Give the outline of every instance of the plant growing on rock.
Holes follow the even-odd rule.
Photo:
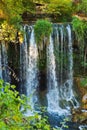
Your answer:
[[[86,39],[87,33],[87,21],[84,20],[78,17],[73,17],[73,19],[72,23],[73,29],[76,35],[79,45],[79,47],[81,51],[82,59],[84,62],[83,61],[83,66],[86,67],[87,53],[87,47],[86,43],[87,37]]]
[[[76,17],[73,17],[72,23],[73,27],[73,29],[76,35],[78,40],[80,41],[84,40],[85,37],[87,32],[87,22],[80,19]]]
[[[44,41],[44,46],[47,42],[47,38],[48,39],[52,31],[52,25],[49,21],[45,20],[37,20],[37,21],[34,27],[35,35],[37,45],[41,48],[40,49],[44,50],[43,49],[43,43]]]

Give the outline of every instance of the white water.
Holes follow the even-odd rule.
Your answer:
[[[34,106],[37,100],[36,92],[38,84],[38,73],[37,62],[38,54],[37,47],[35,41],[34,32],[33,28],[31,28],[31,32],[30,36],[29,43],[27,43],[26,35],[25,33],[25,38],[23,48],[20,48],[23,49],[24,47],[24,51],[22,49],[21,51],[21,61],[20,61],[22,65],[22,68],[20,72],[23,74],[21,75],[25,77],[21,77],[22,79],[22,83],[24,79],[24,81],[25,81],[22,87],[22,90],[24,86],[25,87],[25,91],[27,96],[28,97],[30,98],[28,102],[27,101],[28,105],[30,105],[32,110],[34,109]],[[30,115],[34,113],[31,112],[33,111],[27,110],[26,115]],[[23,53],[25,54],[22,54]],[[22,61],[23,60],[25,61]]]
[[[87,125],[80,125],[79,128],[79,130],[87,130]]]
[[[47,99],[48,101],[48,108],[47,108],[49,112],[56,111],[58,111],[59,103],[59,96],[58,89],[58,85],[56,77],[56,73],[55,68],[56,70],[55,58],[53,50],[53,41],[51,35],[50,37],[50,43],[47,49],[47,77],[48,85],[47,83],[48,87]]]
[[[59,104],[60,100],[59,91],[59,86],[57,81],[56,72],[56,66],[54,53],[53,40],[51,36],[50,37],[50,43],[48,47],[47,48],[47,84],[48,88],[47,97],[48,104],[47,109],[49,113],[57,113],[61,115],[61,114],[65,114],[68,112],[66,110],[61,108]]]
[[[73,88],[73,57],[72,44],[71,33],[71,29],[69,25],[66,28],[67,33],[68,35],[67,48],[68,50],[64,52],[63,49],[65,47],[64,38],[65,38],[63,32],[64,34],[63,29],[63,27],[60,27],[60,33],[61,37],[60,41],[62,42],[59,42],[58,33],[56,28],[56,31],[57,35],[56,35],[58,42],[59,43],[55,43],[60,46],[60,50],[57,51],[60,51],[61,58],[59,62],[57,62],[61,65],[57,65],[58,67],[59,73],[58,71],[60,78],[60,84],[57,79],[59,78],[59,77],[57,77],[56,70],[56,65],[54,51],[54,45],[53,47],[54,42],[52,37],[50,37],[50,43],[47,49],[47,81],[48,85],[47,83],[48,89],[47,96],[48,104],[47,108],[48,112],[52,112],[52,113],[54,112],[55,114],[55,112],[61,115],[62,114],[70,114],[70,111],[71,103],[73,107],[78,107],[79,105],[79,104],[76,99],[74,95]],[[66,80],[62,79],[64,78],[63,72],[64,70],[63,65],[64,61],[63,57],[62,59],[63,55],[67,55],[64,53],[67,52],[67,54],[68,58],[67,56],[68,61],[67,66],[67,73],[65,74],[66,78]],[[63,106],[61,108],[61,102]],[[59,50],[59,47],[58,48]]]
[[[34,93],[34,91],[36,91],[38,84],[38,73],[37,62],[38,54],[37,47],[35,41],[34,35],[34,31],[33,29],[31,35],[30,39],[29,54],[29,62],[27,70],[27,96],[28,96]],[[32,98],[33,101],[31,102],[35,102],[36,99],[34,97]],[[34,100],[33,99],[34,98]]]
[[[8,60],[7,49],[5,43],[1,43],[0,46],[0,79],[2,79],[6,82],[10,82],[10,77],[9,73],[10,73],[8,64]]]
[[[71,103],[73,106],[74,107],[78,107],[79,105],[79,104],[76,99],[74,95],[73,88],[73,54],[72,45],[71,30],[70,26],[69,24],[66,28],[66,30],[68,34],[68,45],[67,43],[68,47],[67,45],[68,53],[67,57],[68,55],[67,59],[68,57],[67,69],[66,77],[67,77],[66,81],[62,84],[61,84],[60,88],[61,96],[61,101],[62,99],[66,101],[66,103],[65,108],[69,110],[71,106],[67,103]]]
[[[73,55],[72,50],[72,45],[71,32],[70,26],[68,26],[66,27],[68,34],[68,65],[67,63],[68,69],[68,78],[64,84],[62,88],[62,98],[68,100],[66,101],[70,101],[73,97],[73,92],[72,88],[73,84],[73,60],[72,53]]]
[[[58,27],[56,27],[56,42],[58,50],[58,57],[63,55],[67,55],[68,62],[66,65],[67,67],[67,71],[65,75],[66,77],[66,81],[64,78],[64,74],[63,76],[64,70],[63,66],[64,62],[62,57],[59,61],[58,60],[58,65],[56,64],[54,52],[54,39],[51,35],[50,38],[50,43],[47,48],[47,96],[47,101],[48,103],[47,108],[48,112],[56,113],[61,114],[69,114],[70,106],[71,103],[73,107],[78,107],[79,105],[74,95],[73,88],[73,53],[72,46],[71,29],[69,25],[66,28],[64,26],[60,27],[60,36],[59,34]],[[33,27],[25,26],[24,25],[24,30],[26,33],[26,28],[28,31],[26,36],[26,34],[25,32],[24,38],[24,42],[20,47],[20,72],[21,88],[20,92],[25,94],[29,97],[31,97],[29,102],[27,103],[31,106],[33,110],[38,99],[37,98],[38,76],[38,71],[39,71],[37,66],[38,54],[37,46],[36,45],[35,40]],[[2,66],[2,60],[3,62],[3,64],[6,65],[8,64],[7,57],[7,52],[5,47],[3,43],[2,48],[2,55],[0,51],[0,66]],[[65,29],[68,35],[68,40],[66,45],[65,47],[64,38],[65,38],[64,35],[63,28]],[[4,73],[4,79],[7,79],[7,71],[5,68]],[[2,79],[3,75],[3,71],[1,70],[0,70],[0,76]],[[28,115],[33,114],[29,111],[28,110],[26,114]],[[59,72],[56,72],[57,68],[56,70],[57,66]],[[61,105],[61,101],[63,105],[62,107]],[[28,39],[27,36],[28,35],[29,35]],[[63,49],[67,49],[67,52],[66,50]],[[3,60],[2,59],[3,56]]]
[[[54,40],[52,36],[50,36],[50,43],[47,48],[47,90],[47,101],[48,103],[47,108],[48,112],[56,113],[61,114],[69,114],[70,106],[71,103],[73,107],[78,107],[79,105],[74,95],[73,88],[73,53],[72,46],[71,29],[69,25],[67,25],[67,27],[60,26],[60,36],[59,34],[58,27],[56,27],[56,42],[58,50],[58,57],[60,56],[61,58],[59,62],[58,60],[58,65],[56,64],[54,52]],[[24,43],[21,45],[20,50],[20,71],[21,89],[21,93],[24,93],[28,96],[26,97],[30,97],[30,101],[27,103],[32,106],[31,107],[33,110],[37,101],[38,102],[37,96],[38,78],[38,66],[37,68],[38,52],[37,47],[35,41],[34,30],[32,26],[30,27],[26,25],[24,27],[24,31],[26,32],[26,28],[28,31],[27,30],[27,35],[26,34],[25,32],[24,38]],[[8,64],[7,57],[7,53],[4,43],[2,46],[2,54],[0,51],[0,66],[2,66],[2,62],[3,61],[3,62],[4,66]],[[67,54],[66,53],[67,51],[68,60],[67,67],[66,80],[64,80],[64,76],[63,74],[64,70],[63,66],[64,62],[62,56]],[[4,79],[6,80],[8,76],[7,75],[7,70],[5,69],[4,71],[0,70],[0,77],[2,78],[4,72]],[[67,47],[65,47],[64,38],[65,38],[64,35],[65,35],[63,29],[65,29],[67,33],[68,36]],[[28,115],[33,114],[29,111],[28,110],[26,114]],[[56,74],[56,69],[58,66],[58,71]],[[64,52],[64,48],[68,50]],[[2,60],[1,59],[1,58],[3,54],[3,60]],[[61,101],[63,105],[62,107],[61,105]],[[29,38],[27,38],[27,36],[28,35],[29,35]],[[62,101],[64,100],[65,102]],[[59,78],[60,76],[60,80]]]
[[[63,90],[64,94],[64,98],[66,98],[66,100],[71,102],[73,106],[74,107],[78,107],[79,105],[76,99],[75,98],[73,91],[73,87],[72,89],[73,85],[73,55],[72,44],[71,31],[70,25],[69,24],[66,28],[68,33],[68,57],[69,55],[68,62],[69,62],[68,65],[68,78],[65,83],[64,86],[65,89]],[[68,86],[65,85],[68,84]],[[74,104],[75,102],[75,106]]]

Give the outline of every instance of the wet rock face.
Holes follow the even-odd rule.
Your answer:
[[[82,108],[80,108],[72,110],[72,120],[73,122],[77,122],[81,124],[87,124],[87,110],[83,110]]]
[[[77,86],[78,91],[80,98],[80,103],[81,103],[79,108],[75,109],[72,109],[72,120],[73,122],[77,122],[81,124],[87,124],[87,87],[81,85],[81,83],[82,79],[80,77],[76,77],[78,78],[75,78],[75,82]]]

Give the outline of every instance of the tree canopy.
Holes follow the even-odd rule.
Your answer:
[[[34,8],[35,6],[32,0],[1,0],[0,3],[0,8],[1,6],[0,11],[2,15],[3,13],[3,18],[7,20],[10,24],[14,24],[22,20],[21,18],[21,14],[22,16],[23,12],[27,11],[30,12],[34,11]]]
[[[72,5],[72,0],[61,0],[63,1],[59,0],[50,0],[49,4],[47,6],[46,12],[47,10],[47,12],[55,15],[56,16],[57,16],[68,17],[66,16],[71,17],[72,15],[73,10]]]
[[[70,19],[74,11],[73,4],[73,0],[0,0],[0,18],[1,18],[5,19],[8,23],[13,24],[17,24],[22,21],[22,15],[24,12],[35,13],[36,9],[36,4],[39,3],[45,5],[45,7],[43,11],[45,12],[43,13],[48,13],[52,14],[56,17],[60,16],[66,18],[64,17],[69,18],[70,16]],[[82,0],[82,3],[80,4],[78,4],[80,9],[84,11],[82,12],[87,12],[87,2],[86,0]],[[77,8],[77,5],[76,6]],[[61,20],[62,22],[62,19]]]

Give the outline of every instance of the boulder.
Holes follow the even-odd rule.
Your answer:
[[[87,104],[87,92],[83,97],[82,99],[82,103]]]

